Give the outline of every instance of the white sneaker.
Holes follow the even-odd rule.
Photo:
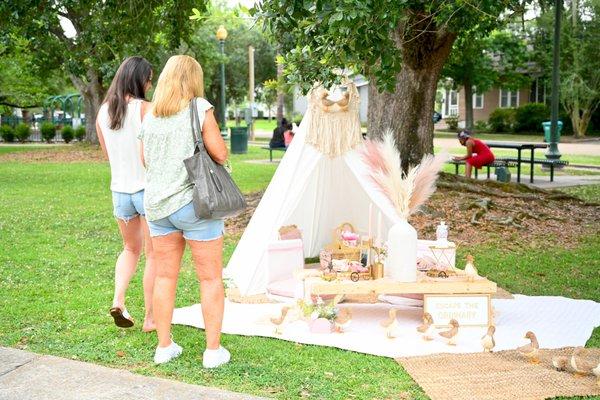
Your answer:
[[[166,347],[157,347],[155,352],[154,359],[155,364],[162,364],[168,362],[182,354],[183,348],[177,344],[172,340],[170,345]]]
[[[203,368],[216,368],[229,362],[231,357],[230,352],[226,349],[221,346],[217,349],[206,349],[203,354]]]

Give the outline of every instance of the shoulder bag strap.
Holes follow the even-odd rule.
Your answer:
[[[196,98],[193,98],[190,102],[190,119],[194,144],[195,148],[195,152],[200,151],[206,151],[202,137],[201,129],[199,119],[197,108]]]

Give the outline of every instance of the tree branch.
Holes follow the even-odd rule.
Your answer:
[[[43,105],[41,104],[36,104],[24,105],[20,104],[12,103],[8,101],[0,100],[0,105],[9,106],[9,107],[18,108],[24,109],[41,107]]]

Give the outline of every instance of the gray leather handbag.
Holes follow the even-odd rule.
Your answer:
[[[225,167],[215,162],[208,153],[203,142],[195,97],[190,103],[190,114],[193,138],[195,147],[194,155],[184,160],[189,179],[193,184],[193,204],[196,216],[201,219],[220,219],[235,216],[244,210],[247,206],[245,199]]]

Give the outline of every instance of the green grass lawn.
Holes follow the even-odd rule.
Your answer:
[[[108,313],[112,296],[114,263],[122,245],[112,216],[108,165],[96,163],[12,163],[0,161],[0,307],[3,311],[0,321],[0,345],[23,348],[35,352],[62,356],[130,370],[134,372],[283,399],[303,398],[320,399],[427,399],[422,391],[396,362],[390,359],[323,347],[296,344],[274,339],[225,335],[223,341],[233,354],[232,362],[220,370],[208,371],[201,369],[203,331],[188,327],[174,326],[174,337],[185,349],[184,354],[174,362],[158,367],[152,363],[155,335],[142,333],[139,329],[123,330],[115,328]],[[476,256],[480,271],[512,292],[536,295],[559,295],[600,301],[599,276],[600,233],[583,238],[576,249],[545,248],[542,253],[538,244],[515,242],[460,248],[459,258],[470,252]],[[264,189],[275,169],[276,165],[252,164],[243,161],[266,158],[266,151],[251,146],[249,154],[232,156],[234,177],[246,193]],[[198,302],[198,288],[188,254],[185,258],[177,296],[177,307]],[[136,274],[129,291],[128,308],[137,320],[141,320],[143,310],[141,274]],[[600,185],[591,188],[573,189],[570,192],[600,203]],[[229,258],[237,239],[227,236],[225,256]],[[600,329],[596,329],[587,346],[600,346]]]
[[[56,148],[59,146],[42,144],[36,145],[21,145],[13,144],[9,145],[3,144],[0,147],[0,155],[10,153],[28,151],[32,151],[46,149]]]
[[[254,120],[254,126],[256,130],[267,131],[272,132],[277,125],[277,120],[274,118],[270,120],[264,119],[258,119]],[[235,120],[229,120],[226,125],[231,128],[236,126]],[[245,121],[242,121],[240,126],[246,126]]]

